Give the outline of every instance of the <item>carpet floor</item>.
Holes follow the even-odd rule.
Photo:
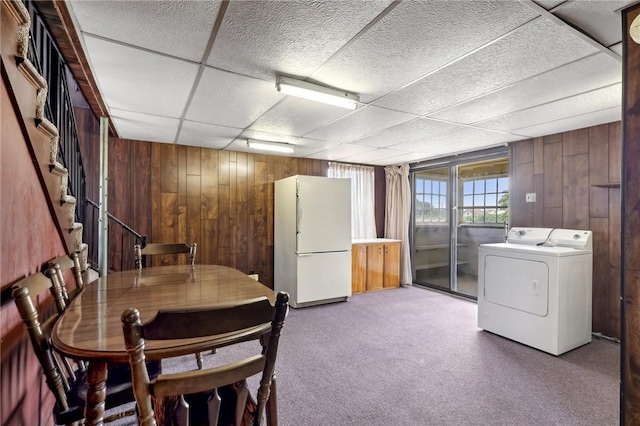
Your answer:
[[[287,426],[361,425],[366,426],[433,425],[614,425],[619,423],[619,345],[603,340],[597,340],[557,357],[476,328],[477,306],[475,302],[424,288],[408,287],[354,295],[346,302],[290,310],[282,334],[277,364],[278,402],[280,425]],[[250,349],[248,343],[220,349],[217,354],[205,354],[205,365],[213,365],[230,360]],[[168,360],[163,366],[166,372],[195,367],[194,356]],[[136,424],[132,417],[117,423],[121,425]],[[257,388],[257,379],[249,382],[252,392]]]

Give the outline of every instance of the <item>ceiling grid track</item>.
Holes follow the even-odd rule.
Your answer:
[[[174,144],[178,142],[183,123],[199,84],[203,73],[207,66],[206,63],[211,52],[226,12],[230,0],[223,0],[220,6],[220,8],[205,50],[191,90],[188,97],[183,111],[180,117],[175,139]]]
[[[467,99],[465,100],[431,112],[423,116],[429,119],[431,115],[435,115],[453,108],[455,108],[468,103],[499,92],[503,90],[515,87],[522,83],[545,74],[551,73],[569,65],[588,59],[600,54],[602,52],[598,52],[593,54],[579,58],[567,63],[554,67],[542,72],[514,82],[509,84]],[[590,92],[598,89],[588,90],[589,91],[578,93],[582,94]],[[560,98],[554,100],[561,100],[565,98]],[[522,110],[516,110],[511,112],[517,112]],[[499,115],[492,118],[500,117]],[[597,89],[603,88],[601,86]]]
[[[285,156],[373,165],[401,164],[612,122],[620,118],[613,108],[619,102],[616,83],[620,81],[620,12],[612,9],[628,6],[633,0],[618,0],[614,2],[545,0],[450,2],[435,0],[373,0],[364,8],[351,2],[325,0],[271,1],[213,0],[185,5],[175,0],[159,0],[153,5],[146,2],[94,2],[70,1],[68,6],[97,82],[121,138],[251,153],[246,139],[282,142],[296,146],[295,152]],[[344,110],[278,93],[274,86],[280,76],[360,94],[357,110]]]
[[[621,63],[622,59],[618,54],[603,45],[586,33],[578,29],[572,25],[536,3],[532,0],[518,0],[523,4],[535,11],[545,18],[559,26],[567,29],[577,37],[582,40]]]

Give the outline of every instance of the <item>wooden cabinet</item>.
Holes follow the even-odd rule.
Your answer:
[[[396,243],[384,244],[384,270],[383,287],[386,288],[399,287],[400,263],[400,242]]]
[[[385,288],[399,287],[400,245],[400,241],[396,240],[378,239],[362,242],[354,243],[352,247],[352,293],[359,293],[367,291],[373,291]]]
[[[354,244],[352,247],[352,294],[359,293],[366,291],[366,262],[367,258],[366,254],[366,245]]]
[[[368,244],[366,248],[367,257],[366,280],[366,291],[379,290],[383,288],[384,266],[384,244]]]

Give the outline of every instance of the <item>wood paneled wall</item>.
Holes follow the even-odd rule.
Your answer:
[[[621,362],[622,394],[624,399],[621,409],[621,424],[635,425],[640,424],[640,218],[640,48],[629,36],[629,29],[634,19],[640,15],[640,5],[637,4],[623,12],[623,172],[622,176],[623,200],[622,206],[623,230],[623,282],[622,289],[624,310],[622,319],[623,339]]]
[[[593,331],[610,337],[621,338],[620,323],[620,238],[621,220],[620,197],[621,145],[621,122],[615,122],[598,126],[542,137],[513,144],[511,203],[511,226],[527,226],[575,229],[590,229],[593,233]],[[536,203],[525,203],[525,193],[536,193]]]
[[[274,181],[297,174],[319,176],[327,176],[328,161],[228,151],[177,145],[113,139],[109,149],[109,211],[139,232],[147,235],[150,242],[167,242],[180,241],[198,243],[196,263],[213,263],[227,265],[248,273],[257,272],[262,283],[273,288],[273,213]],[[384,224],[384,180],[376,182],[376,215],[380,223]],[[154,265],[175,260],[170,258],[151,259]],[[383,168],[379,167],[375,174],[384,176]],[[117,239],[110,244],[118,244]]]

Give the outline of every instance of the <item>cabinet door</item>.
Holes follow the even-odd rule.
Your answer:
[[[352,247],[352,294],[359,293],[366,291],[366,268],[367,258],[366,245],[354,244]]]
[[[385,288],[392,287],[399,287],[400,255],[400,243],[388,243],[384,245],[384,276],[383,285]]]
[[[384,259],[384,244],[371,244],[367,246],[367,266],[366,289],[367,291],[383,289]]]

